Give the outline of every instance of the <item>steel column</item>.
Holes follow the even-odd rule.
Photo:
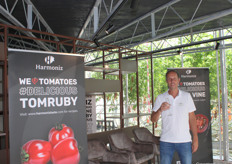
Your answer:
[[[128,93],[128,73],[124,76],[126,76],[126,93],[125,94],[126,98],[125,109],[125,113],[128,114],[128,102],[129,98]],[[124,121],[125,125],[128,126],[128,119]]]
[[[224,40],[222,41],[220,41],[220,45],[222,45],[222,49],[220,49],[220,53],[221,67],[221,82],[222,100],[222,105],[223,123],[223,149],[224,159],[225,161],[229,161],[229,146],[228,129],[228,98],[227,93],[228,95],[227,85],[226,68],[226,56],[224,46]],[[221,29],[219,32],[220,37],[223,36],[223,32]]]
[[[139,94],[139,81],[138,66],[138,53],[136,50],[136,63],[137,67],[136,76],[136,83],[137,97],[137,122],[138,128],[140,125],[140,121],[139,123],[140,119],[140,109]]]
[[[118,58],[119,62],[119,70],[120,68],[119,72],[120,86],[121,87],[120,94],[120,128],[124,128],[124,118],[123,103],[123,77],[121,68],[121,64],[122,54],[120,48],[118,50],[119,56],[119,60]]]
[[[154,85],[153,72],[154,74],[153,67],[153,61],[152,54],[150,54],[151,68],[151,93],[152,105],[152,109],[154,105]],[[154,123],[152,123],[152,124],[152,131],[155,136]],[[151,43],[151,52],[152,50],[152,41]],[[151,110],[151,114],[152,112],[154,110]]]
[[[221,124],[221,112],[220,97],[220,84],[219,75],[220,77],[219,72],[219,67],[218,54],[218,50],[216,50],[216,54],[217,70],[217,88],[218,94],[217,92],[218,96],[218,110],[219,116],[218,114],[219,118],[219,133],[218,131],[219,135],[219,142],[220,156],[220,160],[222,160],[222,149],[221,140],[222,142],[221,127],[222,127]]]
[[[3,100],[4,116],[4,130],[6,134],[5,141],[6,146],[7,160],[7,164],[11,163],[10,162],[9,153],[9,121],[8,104],[8,79],[7,68],[8,62],[7,64],[8,48],[7,49],[8,41],[8,29],[5,25],[4,30],[4,73],[3,71],[4,77],[4,82],[3,86],[4,86],[3,96]]]
[[[104,105],[104,122],[105,126],[104,130],[107,131],[106,117],[106,94],[104,91],[103,95]],[[103,68],[105,68],[105,52],[103,49]],[[103,78],[105,81],[105,71],[103,71]]]

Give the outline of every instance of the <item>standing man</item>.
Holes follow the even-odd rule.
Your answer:
[[[169,70],[166,74],[166,81],[168,85],[169,90],[162,94],[158,96],[155,102],[153,110],[151,117],[152,122],[157,122],[161,115],[162,119],[162,131],[160,141],[160,158],[161,164],[171,164],[172,162],[174,152],[177,151],[181,162],[181,164],[192,164],[192,153],[196,152],[198,148],[198,137],[197,132],[196,119],[194,111],[196,110],[193,100],[190,93],[180,90],[178,87],[180,80],[179,74],[174,70]],[[191,138],[190,130],[192,131],[193,136],[192,140]]]

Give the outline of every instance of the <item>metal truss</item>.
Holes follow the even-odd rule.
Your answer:
[[[78,36],[78,38],[82,38],[90,40],[93,40],[110,21],[114,14],[118,13],[117,12],[122,6],[126,1],[127,0],[97,0],[88,17],[85,23]]]
[[[207,22],[209,22],[223,17],[232,14],[232,9],[229,9],[212,14],[201,17],[196,18],[196,14],[201,6],[202,0],[199,0],[198,4],[193,13],[191,18],[188,20],[184,20],[184,19],[175,9],[173,5],[179,2],[181,3],[180,0],[174,0],[148,13],[120,28],[116,30],[112,33],[101,38],[99,38],[99,41],[104,42],[104,39],[106,39],[109,37],[114,37],[113,42],[108,42],[107,44],[122,46],[126,45],[127,49],[128,48],[134,47],[143,43],[149,42],[169,37],[182,31],[190,29],[189,30],[191,34],[192,29],[193,27],[201,25],[202,27],[200,32],[204,32],[204,28]],[[180,19],[181,23],[176,24],[166,27],[161,28],[162,23],[164,22],[166,17],[165,17],[168,10],[170,10]],[[128,28],[132,29],[133,26],[134,30],[131,36],[126,38],[120,38],[119,35],[122,31]],[[156,14],[162,11],[164,13],[156,29],[155,28],[155,24],[153,24],[159,20],[155,21],[155,14]],[[151,23],[151,27],[146,27],[143,22],[146,18],[146,20],[150,19]],[[141,33],[137,34],[138,25],[143,26],[144,28],[143,33]],[[132,41],[136,39],[140,41],[136,41],[138,42]]]
[[[180,37],[180,40],[185,40],[186,44],[194,43],[197,39],[204,40],[206,39],[200,38],[201,37],[200,33],[205,32],[210,32],[205,30],[204,29],[205,25],[210,21],[232,14],[232,10],[230,9],[219,12],[199,18],[194,18],[203,0],[200,0],[190,20],[184,20],[172,5],[173,5],[179,2],[179,0],[174,0],[162,6],[131,22],[112,33],[103,37],[98,39],[103,43],[105,38],[114,36],[114,42],[106,43],[108,44],[120,46],[123,45],[129,45],[128,48],[132,47],[137,50],[140,50],[139,46],[144,43],[152,42],[154,49],[152,50],[160,50],[155,56],[163,56],[162,49],[169,48],[171,49],[173,47],[174,51],[165,51],[166,55],[177,55],[176,51],[179,50],[175,46],[183,44],[180,42],[172,42],[170,36],[179,32],[183,30],[189,29],[189,32],[184,35],[177,35],[172,38],[176,38]],[[169,26],[171,27],[160,28],[163,21],[164,21],[167,10],[172,10],[181,21],[181,23],[175,25]],[[143,24],[143,20],[150,17],[152,24],[155,13],[157,13],[161,11],[165,11],[162,19],[159,24],[157,29],[147,27]],[[119,33],[127,28],[132,27],[130,26],[134,26],[134,32],[132,33],[132,37],[121,39],[117,39]],[[204,48],[199,48],[188,50],[183,50],[187,52],[185,53],[201,52],[213,50],[212,43],[204,43]],[[98,56],[93,57],[91,53],[86,55],[86,64],[90,65],[95,63],[99,63],[99,58],[102,58]],[[146,32],[138,35],[135,35],[138,25],[138,24],[142,24]],[[197,25],[201,25],[201,30],[197,32],[193,32],[192,28]],[[142,38],[140,42],[136,43],[131,42],[137,37]],[[144,39],[146,34],[151,37],[148,39]],[[167,31],[169,32],[162,33],[162,31]],[[164,39],[168,37],[169,35],[169,39]],[[152,31],[147,30],[151,29]],[[112,56],[112,60],[114,60]]]
[[[133,38],[142,37],[145,35],[150,34],[156,35],[153,33],[156,33],[160,31],[160,29],[156,29],[156,31],[154,31],[154,26],[153,27],[153,31],[149,31],[150,28],[145,26],[142,21],[150,17],[152,18],[153,17],[154,19],[154,14],[164,10],[168,11],[167,10],[168,8],[173,5],[179,2],[181,0],[173,0],[168,3],[158,8],[153,10],[142,16],[132,21],[120,28],[115,30],[115,31],[110,34],[103,36],[105,37],[99,38],[99,42],[100,41],[104,42],[104,39],[114,36],[114,42],[111,42],[107,44],[120,45],[125,45],[120,43],[126,42],[125,43],[127,46],[128,42],[130,44],[133,40]],[[122,39],[118,37],[118,34],[124,30],[128,28],[129,28],[133,27],[134,25],[134,30],[132,36],[127,38]],[[144,27],[145,33],[137,35],[135,35],[136,32],[138,28],[139,23],[140,24]],[[165,15],[164,15],[159,26],[159,28],[163,20]],[[153,22],[153,26],[154,24],[154,20],[151,19],[152,22],[151,23]]]
[[[102,62],[103,52],[103,51],[95,51],[97,52],[92,52],[85,54],[85,64],[88,65],[88,64],[91,65],[93,63],[97,63]],[[110,51],[104,51],[105,61],[106,60],[116,60],[114,59],[118,60],[119,58],[118,54],[119,54],[119,49],[113,49]],[[126,50],[124,50],[120,52],[121,53],[125,53]]]
[[[152,57],[155,58],[166,57],[180,55],[177,51],[182,51],[183,55],[186,54],[191,54],[203,52],[214,51],[216,42],[221,40],[228,39],[227,43],[222,48],[220,45],[219,49],[225,49],[232,48],[232,40],[231,42],[232,34],[232,29],[230,28],[225,28],[223,29],[224,33],[224,37],[226,38],[221,38],[218,36],[214,36],[215,31],[208,31],[208,38],[202,38],[202,34],[203,32],[194,33],[190,33],[183,36],[184,35],[176,36],[171,38],[159,40],[158,41],[148,42],[145,44],[149,44],[145,47],[150,47],[151,51],[147,53],[152,55]],[[98,60],[102,59],[102,56],[91,56],[94,55],[90,53],[86,55],[86,59],[85,64],[91,66],[98,65],[102,62]],[[115,62],[116,60],[115,56],[111,58],[112,53],[110,53],[105,56],[109,56],[105,62]],[[140,56],[139,54],[139,60],[149,59],[150,55],[145,54],[141,54]],[[131,53],[127,53],[130,54],[122,58],[130,58],[131,60],[135,60],[135,54]],[[136,45],[138,46],[134,47],[137,51],[142,50],[144,51],[144,47],[140,46],[142,45]],[[197,46],[200,39],[202,42],[200,47]]]
[[[1,22],[5,24],[13,25],[24,28],[28,28],[29,29],[43,31],[54,34],[53,30],[50,27],[47,23],[33,4],[30,0],[12,0],[11,3],[8,1],[4,0],[4,1],[5,2],[1,1],[0,8],[0,12],[7,20],[0,19],[0,23]],[[55,47],[51,44],[50,45],[38,40],[33,43],[33,47],[38,47],[39,45],[39,49],[41,49],[49,51],[52,51],[57,48]],[[47,37],[41,34],[37,36],[35,36],[32,32],[26,31],[21,32],[26,36],[44,39]],[[20,8],[22,12],[23,10],[24,12],[24,16],[23,20],[19,20],[16,18],[17,16],[14,11],[17,9],[15,8]],[[26,46],[25,41],[22,39],[17,41],[17,43],[21,42],[20,44],[25,48],[31,48]],[[59,41],[60,40],[56,37],[50,39],[57,41]],[[67,52],[65,48],[61,45],[61,47],[62,51]]]
[[[94,40],[98,35],[105,27],[110,21],[114,14],[118,13],[117,12],[120,8],[126,1],[127,0],[96,0],[96,1],[85,22],[77,37],[78,38],[80,38],[88,40]],[[78,41],[76,41],[76,44],[82,44]],[[82,51],[81,47],[80,49],[77,49],[77,51]],[[88,44],[89,43],[85,43],[84,46],[87,46]],[[93,44],[90,44],[90,46],[93,46]],[[70,51],[73,52],[73,50]]]
[[[209,35],[208,38],[202,38],[202,36],[200,34],[204,33],[203,32],[199,33],[190,33],[183,36],[179,36],[167,39],[156,41],[151,42],[152,46],[152,51],[159,51],[166,48],[174,48],[172,49],[176,51],[169,51],[161,52],[154,54],[154,56],[159,57],[164,55],[165,56],[164,54],[170,54],[174,53],[175,56],[177,54],[177,50],[181,50],[184,53],[188,54],[200,52],[210,51],[214,50],[215,42],[208,42],[206,41],[212,39],[213,33],[216,31],[208,31]],[[189,44],[194,43],[198,41],[196,40],[205,40],[206,42],[201,44],[202,47],[195,48],[191,48],[191,46],[188,48],[176,48],[176,46],[181,47],[182,44],[186,44],[191,45]],[[230,37],[232,36],[232,29],[230,28],[225,28],[224,31],[224,35]],[[231,42],[229,39],[229,43],[224,45],[226,48],[230,48],[231,46]],[[140,49],[139,45],[134,48],[139,49]],[[214,38],[219,38],[218,36],[214,36]],[[204,32],[205,33],[206,33],[206,31]]]

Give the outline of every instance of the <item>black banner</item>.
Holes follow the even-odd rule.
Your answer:
[[[11,49],[8,56],[9,92],[9,111],[10,145],[10,162],[13,164],[45,163],[54,164],[64,163],[73,164],[86,164],[88,156],[87,149],[86,120],[85,100],[84,77],[84,58],[82,55],[29,51]]]
[[[193,158],[192,163],[213,163],[212,147],[211,128],[211,122],[210,101],[209,80],[209,69],[207,68],[175,68],[175,70],[179,73],[180,77],[180,80],[179,89],[186,91],[190,93],[191,93],[193,99],[196,107],[196,111],[195,112],[197,120],[197,126],[198,132],[199,146],[198,151],[193,154]],[[177,155],[175,154],[174,160],[173,163],[178,163],[179,160]]]

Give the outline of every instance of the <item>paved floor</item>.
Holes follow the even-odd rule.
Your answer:
[[[232,164],[232,161],[227,162],[219,160],[215,160],[214,158],[214,164]]]

